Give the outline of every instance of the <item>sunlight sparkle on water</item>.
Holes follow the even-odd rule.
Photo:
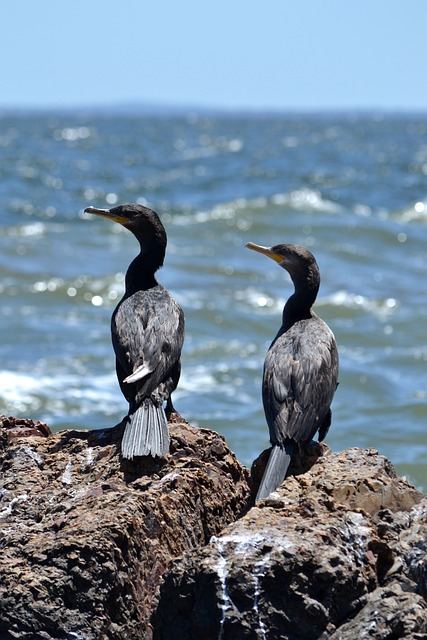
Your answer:
[[[108,193],[106,196],[106,202],[111,205],[116,204],[118,200],[118,198],[117,194],[113,193]]]
[[[103,299],[102,297],[98,295],[94,295],[91,299],[91,303],[95,306],[101,306],[103,303]]]

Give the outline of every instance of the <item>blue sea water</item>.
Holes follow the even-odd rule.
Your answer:
[[[82,213],[86,206],[106,207],[131,200],[147,204],[159,213],[168,231],[168,253],[159,278],[186,310],[186,331],[182,376],[173,404],[190,423],[219,430],[242,462],[249,465],[269,441],[261,401],[261,374],[266,351],[280,324],[282,306],[293,290],[288,275],[273,262],[244,248],[247,241],[268,245],[289,241],[307,246],[317,257],[323,279],[315,310],[332,327],[338,341],[341,363],[340,384],[333,403],[333,422],[326,441],[334,451],[353,446],[376,448],[417,485],[427,489],[427,114],[259,114],[191,112],[154,114],[133,112],[88,111],[0,113],[0,355],[0,413],[44,420],[53,428],[98,428],[115,425],[127,410],[116,380],[109,325],[111,313],[121,296],[126,268],[139,249],[133,236],[119,225]]]

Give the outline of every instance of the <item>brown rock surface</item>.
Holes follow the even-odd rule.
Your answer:
[[[171,560],[184,552],[204,545],[240,514],[249,497],[248,474],[216,433],[203,429],[194,429],[184,422],[171,425],[171,453],[162,461],[143,458],[134,463],[121,460],[119,451],[122,428],[103,431],[69,431],[51,434],[46,424],[4,417],[0,422],[0,638],[39,639],[149,639],[152,634],[149,619],[156,602],[159,583]]]
[[[183,421],[171,425],[171,452],[164,460],[140,459],[134,463],[120,460],[121,427],[103,431],[68,431],[51,435],[48,426],[25,419],[1,418],[0,427],[0,639],[69,640],[195,640],[226,639],[350,640],[370,638],[377,640],[420,640],[427,637],[427,498],[396,475],[390,463],[374,451],[348,450],[332,455],[324,445],[312,444],[295,463],[292,473],[278,492],[248,511],[267,456],[265,451],[254,465],[250,489],[249,475],[217,434],[205,429],[194,429]]]
[[[370,637],[379,640],[427,638],[427,498],[396,475],[390,463],[376,452],[350,449],[320,458],[310,471],[297,477],[289,477],[278,491],[211,540],[207,546],[176,561],[166,578],[154,618],[155,640],[206,640],[275,639],[303,640],[314,639],[353,640]]]

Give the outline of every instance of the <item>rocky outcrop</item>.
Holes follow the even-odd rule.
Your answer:
[[[298,477],[289,477],[278,491],[210,541],[207,546],[176,561],[166,578],[154,620],[155,640],[279,639],[300,640],[314,639],[353,640],[362,638],[403,639],[427,638],[427,499],[396,474],[388,461],[376,452],[350,449],[338,454],[331,454],[319,459],[310,471]]]
[[[208,430],[193,428],[183,422],[171,425],[171,452],[164,460],[141,458],[135,463],[122,461],[119,454],[122,427],[107,431],[67,431],[51,435],[47,425],[31,421],[2,418],[0,431],[0,638],[39,639],[149,639],[152,635],[150,617],[156,602],[159,583],[171,560],[184,552],[203,546],[241,513],[249,497],[248,474],[225,445],[223,438]]]
[[[164,460],[140,459],[135,462],[123,461],[119,455],[122,426],[103,431],[69,431],[52,434],[44,423],[2,418],[0,426],[0,639],[69,640],[195,640],[226,639],[353,640],[361,638],[421,640],[427,636],[427,498],[396,475],[390,463],[376,452],[353,449],[334,454],[321,444],[308,447],[289,477],[278,491],[256,507],[251,506],[268,453],[264,452],[253,466],[251,478],[216,432],[193,428],[182,420],[171,425],[171,450]]]

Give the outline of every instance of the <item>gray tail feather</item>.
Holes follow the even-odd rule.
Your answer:
[[[282,445],[274,445],[271,451],[258,491],[255,502],[256,504],[261,500],[265,498],[278,488],[282,483],[285,478],[291,459],[293,448],[293,442],[287,441]]]
[[[169,451],[170,439],[166,415],[162,405],[156,406],[150,399],[146,399],[131,416],[130,414],[123,437],[121,448],[123,458],[132,459],[137,456],[147,456],[147,455],[163,457]]]

